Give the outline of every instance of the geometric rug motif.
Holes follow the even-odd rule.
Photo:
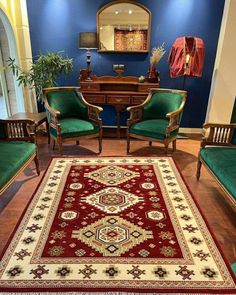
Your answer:
[[[183,294],[236,294],[236,286],[234,277],[216,245],[204,220],[184,182],[174,162],[171,157],[147,158],[111,158],[96,157],[92,158],[56,158],[52,160],[48,169],[9,242],[0,262],[0,292],[12,292],[23,293],[27,291],[39,294],[46,292],[90,292],[99,291],[135,292]]]
[[[108,166],[100,168],[88,173],[85,173],[84,176],[95,180],[103,184],[111,186],[115,186],[127,181],[135,177],[137,177],[140,175],[137,172],[120,167],[113,165],[112,166]]]
[[[123,190],[119,188],[109,187],[95,193],[82,198],[81,197],[81,201],[91,205],[107,213],[118,213],[137,203],[144,200],[143,199],[143,198],[135,195],[129,192]]]
[[[147,231],[117,216],[110,216],[102,218],[98,221],[87,226],[82,229],[78,230],[74,230],[71,237],[80,240],[105,256],[119,256],[130,249],[148,239],[153,238],[152,231]]]

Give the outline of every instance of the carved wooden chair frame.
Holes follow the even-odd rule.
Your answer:
[[[45,107],[49,113],[50,114],[50,118],[48,123],[49,125],[49,132],[50,136],[53,140],[53,150],[55,147],[55,143],[56,141],[59,147],[59,151],[62,156],[63,152],[63,148],[62,143],[68,141],[75,140],[77,144],[79,144],[79,140],[82,139],[94,138],[98,137],[99,145],[99,153],[101,153],[102,149],[102,121],[100,117],[99,116],[100,112],[103,110],[101,107],[97,106],[91,104],[86,101],[81,92],[80,95],[81,99],[84,104],[88,107],[88,118],[99,126],[99,132],[97,133],[92,134],[88,135],[83,135],[78,137],[68,138],[62,138],[61,131],[61,127],[59,121],[60,113],[59,111],[54,109],[48,104],[47,97],[47,93],[54,90],[61,91],[59,90],[68,91],[74,90],[78,92],[79,92],[79,88],[77,87],[53,87],[49,88],[45,88],[43,89],[44,97],[44,101]],[[53,136],[50,132],[50,128],[56,129],[57,137]]]
[[[166,155],[167,153],[169,145],[171,141],[173,145],[173,153],[176,149],[176,140],[177,136],[173,138],[170,137],[171,132],[179,128],[181,116],[182,111],[186,101],[187,93],[186,91],[180,90],[159,88],[157,89],[151,89],[146,100],[142,104],[135,106],[128,107],[126,111],[130,112],[130,117],[127,121],[127,127],[128,125],[127,134],[127,153],[131,152],[130,151],[130,137],[139,138],[137,139],[145,140],[149,141],[149,146],[151,146],[153,141],[156,142],[160,142],[164,143]],[[153,94],[158,93],[179,93],[182,97],[182,101],[180,107],[175,111],[166,114],[166,118],[169,119],[169,124],[166,130],[166,138],[163,140],[153,138],[139,135],[129,132],[129,126],[137,122],[141,121],[142,115],[142,109],[149,103],[152,98]]]

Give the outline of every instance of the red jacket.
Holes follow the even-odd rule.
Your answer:
[[[205,53],[205,48],[203,40],[199,38],[190,36],[188,37],[180,37],[176,39],[169,53],[168,62],[170,66],[170,74],[171,78],[182,76],[187,75],[185,76],[190,76],[201,77],[203,68]]]

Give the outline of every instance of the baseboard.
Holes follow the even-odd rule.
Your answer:
[[[180,128],[179,131],[181,133],[186,133],[201,134],[202,132],[202,128]],[[103,126],[103,128],[110,129],[115,129],[118,127],[116,126]],[[127,129],[127,126],[120,126],[121,129]]]
[[[179,131],[180,133],[193,134],[202,134],[202,128],[180,128]]]
[[[188,134],[202,135],[202,129],[200,128],[180,128],[178,138],[181,139],[186,139],[188,138]],[[117,138],[117,126],[103,126],[103,133],[104,137],[108,137]],[[120,137],[122,138],[126,138],[126,132],[127,126],[121,126],[120,131]]]

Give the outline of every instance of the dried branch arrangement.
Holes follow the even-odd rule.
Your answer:
[[[152,54],[150,58],[150,64],[153,65],[157,64],[163,56],[165,53],[166,52],[164,48],[164,42],[161,46],[153,48],[152,50]]]

